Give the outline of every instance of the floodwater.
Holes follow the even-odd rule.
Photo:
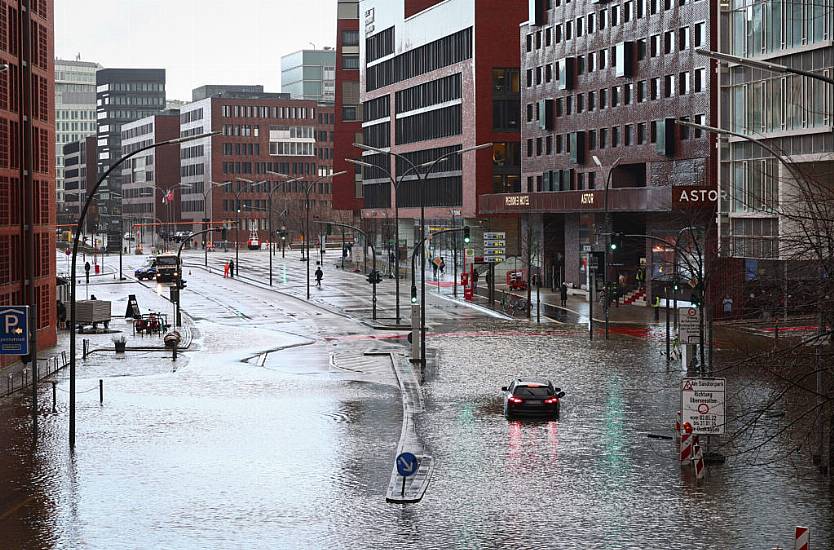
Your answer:
[[[689,468],[678,466],[674,442],[647,438],[647,433],[669,435],[679,397],[676,389],[683,372],[667,368],[658,343],[615,335],[610,342],[588,342],[585,331],[567,326],[539,334],[512,322],[488,321],[446,326],[428,341],[439,350],[439,362],[425,373],[425,412],[418,418],[418,431],[437,464],[424,501],[410,505],[386,504],[384,497],[401,427],[402,409],[399,391],[381,364],[363,364],[366,375],[329,367],[330,353],[360,355],[378,345],[348,319],[298,308],[293,320],[271,325],[242,294],[229,295],[228,302],[255,325],[247,328],[191,305],[200,330],[200,351],[188,352],[188,365],[175,371],[106,377],[104,404],[98,404],[97,382],[102,365],[80,368],[77,449],[72,456],[67,449],[67,382],[61,380],[57,414],[51,414],[51,392],[44,386],[40,439],[32,446],[26,396],[0,403],[0,545],[4,548],[414,548],[752,548],[791,547],[794,525],[810,526],[814,548],[834,547],[832,492],[800,456],[794,463],[772,462],[768,452],[738,455],[741,446],[724,444],[727,464],[709,467],[707,479],[697,484]],[[500,388],[516,376],[545,376],[566,392],[559,421],[507,421],[501,414]],[[744,374],[728,375],[728,388],[747,387],[737,407],[754,406],[758,385]],[[269,309],[266,291],[253,291],[259,308]],[[204,277],[195,272],[188,284],[200,293]],[[220,292],[206,309],[226,300]],[[786,418],[772,417],[773,429]]]

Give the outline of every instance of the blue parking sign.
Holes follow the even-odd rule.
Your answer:
[[[20,356],[29,354],[29,337],[28,333],[29,311],[29,306],[6,306],[0,308],[0,355],[18,355]]]

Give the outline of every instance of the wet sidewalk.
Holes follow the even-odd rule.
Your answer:
[[[82,332],[76,331],[76,366],[78,379],[152,374],[174,370],[187,364],[188,359],[181,355],[173,362],[173,351],[165,347],[163,337],[166,332],[173,329],[173,306],[157,289],[131,280],[120,281],[112,279],[112,272],[95,277],[91,276],[88,290],[83,282],[76,288],[79,301],[85,299],[86,290],[98,300],[111,302],[111,318],[107,329],[100,325],[94,332],[90,326]],[[51,377],[59,379],[68,377],[70,332],[66,329],[59,329],[57,345],[38,351],[38,378],[40,382]],[[32,367],[19,361],[3,368],[0,383],[0,398],[30,391],[32,380]],[[145,334],[134,331],[132,319],[124,318],[130,294],[136,295],[141,314],[155,313],[168,325],[168,329],[152,334]],[[178,329],[181,335],[178,351],[185,351],[191,347],[194,333],[189,319],[183,314],[183,326]],[[125,338],[126,353],[116,353],[115,340]]]

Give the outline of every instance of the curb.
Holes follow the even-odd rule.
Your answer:
[[[426,491],[433,472],[435,462],[432,456],[427,454],[416,432],[416,416],[424,410],[422,391],[412,365],[403,357],[399,354],[388,352],[382,352],[391,358],[393,369],[402,393],[403,407],[403,420],[401,433],[395,457],[407,450],[417,456],[419,460],[419,466],[415,475],[405,478],[398,474],[396,465],[393,466],[390,480],[386,493],[386,502],[399,503],[412,503],[419,502],[423,497]],[[381,352],[369,352],[371,354],[376,354]]]

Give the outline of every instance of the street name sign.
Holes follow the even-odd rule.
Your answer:
[[[690,423],[692,429],[692,433],[696,435],[719,435],[725,433],[725,378],[684,378],[681,382],[681,402],[682,424]]]
[[[679,336],[681,344],[700,344],[700,312],[698,308],[694,307],[679,308]]]
[[[405,477],[409,477],[416,474],[419,464],[417,457],[412,453],[408,452],[404,452],[396,457],[396,465],[399,475]]]
[[[14,355],[21,356],[29,354],[29,339],[28,334],[29,306],[5,306],[0,309],[0,355]]]

